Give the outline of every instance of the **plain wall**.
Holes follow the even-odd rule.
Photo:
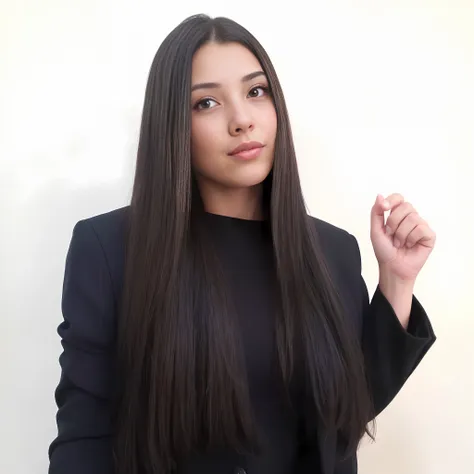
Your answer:
[[[419,276],[415,290],[431,319],[439,339],[393,403],[378,418],[377,443],[364,443],[359,454],[361,474],[461,474],[474,472],[474,321],[474,252],[473,195],[474,159],[474,3],[470,1],[360,1],[224,2],[216,0],[166,2],[148,1],[64,0],[3,2],[0,11],[0,213],[0,299],[2,306],[0,317],[0,473],[37,474],[47,472],[47,448],[56,434],[54,392],[59,379],[60,342],[55,330],[61,321],[60,303],[65,257],[74,224],[80,219],[126,205],[130,196],[141,110],[148,71],[157,48],[168,32],[187,15],[200,12],[231,17],[252,31],[271,55],[285,91],[292,122],[304,192],[310,213],[355,233],[361,246],[364,276],[372,293],[378,280],[377,267],[369,236],[369,213],[377,193],[401,192],[431,224],[438,237],[435,250]]]

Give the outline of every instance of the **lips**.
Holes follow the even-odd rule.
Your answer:
[[[242,152],[244,152],[256,149],[261,148],[264,146],[262,143],[254,141],[250,141],[252,142],[246,142],[241,144],[229,153],[229,155],[236,155]]]

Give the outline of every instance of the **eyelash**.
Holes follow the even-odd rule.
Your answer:
[[[256,85],[249,90],[249,94],[256,89],[262,89],[263,93],[263,95],[262,96],[252,97],[253,98],[259,98],[269,93],[269,88],[268,86],[260,85]],[[214,99],[213,99],[209,97],[202,99],[194,105],[193,109],[197,110],[209,110],[205,108],[204,109],[200,109],[199,106],[204,102],[208,100],[210,100],[214,101]]]

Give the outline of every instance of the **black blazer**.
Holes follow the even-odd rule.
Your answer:
[[[66,260],[62,301],[63,320],[58,329],[64,351],[60,355],[61,377],[56,392],[58,434],[49,447],[49,474],[113,474],[112,443],[113,433],[111,419],[110,401],[113,396],[113,372],[117,306],[120,299],[123,273],[125,243],[124,239],[125,223],[128,206],[111,212],[80,221],[75,225]],[[377,414],[381,412],[399,391],[436,339],[428,317],[417,299],[413,297],[412,310],[407,331],[402,327],[391,306],[377,287],[370,305],[366,286],[361,274],[360,252],[356,239],[347,232],[319,219],[311,218],[317,230],[330,270],[346,308],[354,319],[366,359],[367,372],[371,382]],[[300,474],[353,474],[357,472],[356,455],[343,462],[336,461],[341,447],[336,434],[322,429],[308,406],[307,417],[314,425],[317,440],[300,459],[296,472]],[[230,457],[223,460],[209,459],[205,474],[246,473],[243,461]]]

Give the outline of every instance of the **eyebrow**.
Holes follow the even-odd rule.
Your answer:
[[[221,84],[214,82],[208,82],[204,83],[198,83],[192,86],[191,91],[191,92],[196,90],[199,89],[208,89],[217,88],[221,87]],[[241,81],[243,83],[247,82],[257,77],[261,76],[265,76],[265,73],[262,71],[256,71],[251,73],[244,76]]]

